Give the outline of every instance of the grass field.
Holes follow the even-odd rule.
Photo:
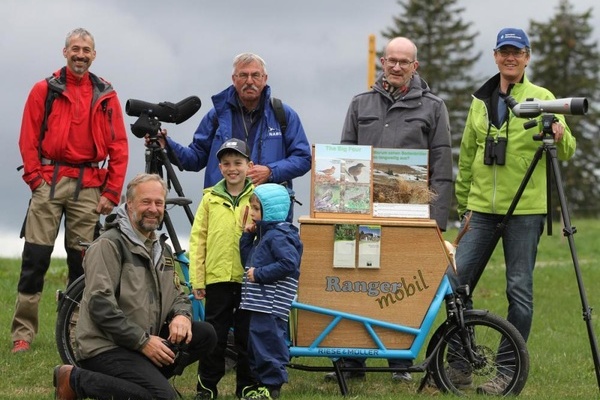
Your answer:
[[[555,222],[553,236],[543,235],[539,250],[538,263],[535,273],[535,311],[534,324],[528,345],[531,359],[530,375],[526,386],[520,397],[524,399],[588,399],[600,397],[586,324],[583,319],[581,301],[568,242],[561,234],[562,227]],[[60,361],[54,340],[54,326],[56,315],[55,291],[64,285],[66,278],[65,260],[54,260],[48,273],[40,311],[41,327],[30,352],[11,355],[10,327],[19,273],[20,259],[0,259],[0,297],[3,310],[0,314],[0,355],[0,399],[53,399],[52,370]],[[600,220],[575,220],[571,223],[578,228],[575,241],[578,258],[589,305],[597,308],[600,301],[600,266],[598,262],[600,229]],[[415,374],[416,382],[410,385],[393,383],[388,373],[370,373],[365,383],[348,382],[352,399],[425,399],[433,394],[416,393],[417,383],[421,375]],[[496,251],[475,293],[475,307],[488,309],[502,316],[506,314],[504,271],[501,254]],[[290,384],[283,386],[282,399],[341,399],[337,385],[323,383],[322,373],[290,370]],[[194,367],[189,369],[173,383],[186,398],[194,398]],[[234,374],[228,374],[220,384],[221,399],[233,399]],[[295,360],[299,363],[330,365],[328,360]],[[595,332],[600,332],[598,321],[595,315],[592,321]],[[454,238],[455,231],[446,232],[447,238]],[[371,359],[370,365],[378,364]]]

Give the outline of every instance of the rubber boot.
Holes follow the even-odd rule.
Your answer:
[[[44,283],[44,278],[50,264],[51,256],[54,247],[34,244],[25,242],[22,257],[21,273],[18,285],[18,295],[15,306],[15,311],[11,326],[11,333],[13,341],[18,340],[25,340],[31,344],[38,330],[38,308]]]

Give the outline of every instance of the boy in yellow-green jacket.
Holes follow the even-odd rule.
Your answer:
[[[213,351],[203,359],[198,379],[204,389],[197,394],[199,399],[216,399],[218,395],[217,384],[225,374],[225,353],[229,331],[234,327],[235,348],[237,352],[236,383],[236,394],[239,399],[246,391],[254,388],[255,383],[250,370],[247,353],[248,331],[248,312],[239,309],[242,281],[244,271],[240,261],[239,242],[247,217],[249,200],[253,192],[253,184],[246,175],[253,164],[250,160],[248,146],[241,139],[229,139],[218,149],[219,168],[224,178],[214,186],[204,189],[202,200],[196,213],[190,237],[190,278],[195,299],[205,299],[205,320],[213,325],[217,334],[217,345]]]

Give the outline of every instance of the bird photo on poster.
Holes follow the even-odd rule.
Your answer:
[[[315,150],[312,174],[313,182],[313,212],[338,213],[369,214],[371,210],[371,180],[372,150],[370,146],[326,145],[315,144]]]

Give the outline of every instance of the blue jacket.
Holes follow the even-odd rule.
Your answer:
[[[277,183],[287,182],[289,187],[292,188],[292,179],[302,176],[311,169],[311,149],[299,117],[296,112],[287,105],[283,105],[287,121],[287,129],[283,136],[270,101],[270,86],[265,86],[261,101],[263,113],[251,153],[251,159],[255,164],[264,165],[270,168],[272,172],[272,182]],[[214,107],[204,116],[194,134],[192,143],[185,147],[167,137],[168,144],[176,156],[182,168],[189,171],[199,171],[206,166],[204,188],[213,186],[223,178],[218,167],[219,162],[216,156],[216,152],[224,142],[232,138],[232,119],[235,114],[240,113],[240,107],[235,89],[233,85],[212,97]]]
[[[262,207],[262,221],[256,221],[256,233],[244,232],[240,240],[240,252],[242,263],[247,271],[250,267],[255,267],[254,274],[255,282],[248,281],[245,273],[240,308],[247,310],[272,314],[286,321],[288,320],[291,304],[297,293],[300,270],[300,262],[303,250],[303,246],[300,240],[298,228],[290,223],[284,221],[289,210],[290,202],[289,194],[283,186],[275,184],[264,184],[256,187],[254,193],[260,200]]]

